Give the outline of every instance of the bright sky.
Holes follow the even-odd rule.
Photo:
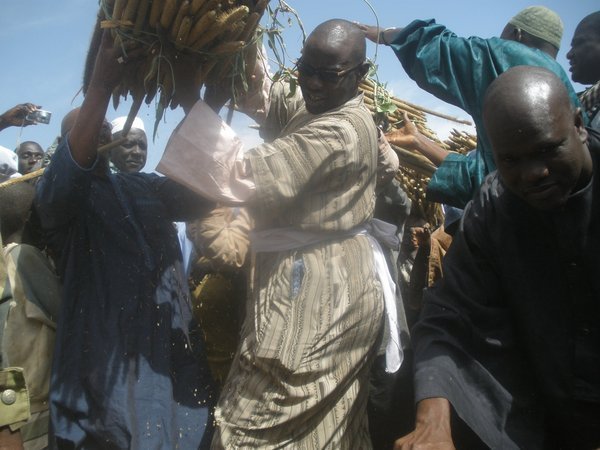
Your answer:
[[[0,110],[4,111],[19,103],[32,102],[53,113],[50,124],[6,129],[0,135],[0,145],[13,149],[19,141],[32,140],[47,148],[59,133],[62,116],[82,102],[80,90],[84,62],[98,6],[97,0],[22,0],[16,1],[2,0],[0,4],[0,40],[3,44],[1,54],[4,69],[0,75],[0,83],[4,90]],[[490,37],[499,35],[507,21],[521,9],[534,4],[544,5],[556,11],[562,18],[565,28],[558,60],[567,72],[569,65],[565,57],[576,25],[585,15],[598,10],[598,0],[537,0],[530,2],[523,0],[456,0],[452,1],[436,0],[370,0],[382,27],[404,26],[414,19],[434,18],[460,36],[473,36]],[[469,119],[465,113],[423,92],[408,78],[391,50],[380,45],[377,55],[379,79],[386,83],[396,97],[442,112]],[[288,4],[297,10],[307,32],[323,21],[332,18],[341,18],[374,24],[376,19],[365,0],[287,0]],[[171,132],[183,116],[182,110],[166,111],[166,120],[160,124],[157,138],[154,142],[150,139],[146,171],[152,171],[158,162]],[[249,147],[260,142],[255,132],[248,127],[249,123],[237,112],[232,125]],[[293,24],[284,33],[290,58],[298,58],[301,44],[297,25]],[[459,128],[456,124],[443,120],[436,120],[431,115],[428,119],[430,126],[443,138],[451,128]],[[154,106],[142,107],[139,116],[144,120],[147,130],[151,130],[155,119]],[[117,112],[110,105],[106,116],[110,120],[128,113],[129,103],[123,101]],[[371,60],[375,55],[375,46],[370,44],[368,51]],[[270,0],[274,6],[278,0]],[[577,91],[583,86],[575,85]]]

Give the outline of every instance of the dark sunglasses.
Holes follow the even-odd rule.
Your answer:
[[[322,69],[317,69],[303,62],[302,59],[297,59],[296,66],[299,76],[309,77],[316,76],[324,82],[330,83],[334,83],[338,82],[341,78],[350,73],[363,66],[364,63],[361,63],[351,68],[337,71],[336,70]]]

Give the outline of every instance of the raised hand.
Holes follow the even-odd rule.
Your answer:
[[[377,43],[378,41],[379,36],[380,28],[376,26],[367,25],[356,22],[356,25],[365,33],[365,37],[371,41]]]

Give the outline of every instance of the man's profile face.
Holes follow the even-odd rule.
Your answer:
[[[569,61],[572,80],[583,84],[593,84],[600,79],[600,30],[594,30],[592,24],[588,22],[584,22],[577,27],[571,42],[571,48],[566,56]]]
[[[509,23],[507,23],[503,29],[499,37],[502,39],[519,42],[517,38],[520,33],[520,31],[513,25]]]
[[[309,37],[298,64],[298,82],[300,86],[307,110],[313,114],[320,114],[340,106],[355,96],[357,91],[357,87],[364,72],[364,61],[353,61],[347,56],[351,53],[343,48],[333,47],[319,39],[313,39]]]
[[[503,125],[494,126],[490,133],[498,171],[507,188],[536,209],[545,210],[552,210],[563,206],[571,194],[584,187],[589,179],[584,179],[583,168],[589,155],[586,145],[587,135],[580,112],[556,105],[554,113],[546,114],[533,111],[528,118],[521,115],[512,120],[507,119]]]
[[[18,170],[22,175],[27,174],[31,172],[37,167],[38,163],[42,160],[44,156],[44,152],[42,148],[36,143],[32,142],[25,142],[20,145],[17,151],[18,161]]]
[[[145,132],[139,129],[132,128],[127,135],[124,143],[111,150],[110,160],[120,172],[129,173],[136,173],[141,171],[145,165],[147,157],[147,138]],[[122,132],[118,132],[113,136],[113,140],[120,138]]]

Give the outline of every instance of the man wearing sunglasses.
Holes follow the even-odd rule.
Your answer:
[[[298,79],[307,110],[313,114],[320,114],[335,108],[356,95],[356,82],[364,77],[368,69],[368,65],[364,60],[359,63],[348,68],[342,68],[349,63],[330,64],[330,59],[326,57],[322,59],[311,52],[299,59],[297,63]]]
[[[256,222],[250,241],[255,257],[252,280],[240,344],[215,412],[216,428],[212,449],[248,448],[343,449],[371,449],[366,414],[369,372],[381,341],[385,292],[393,292],[388,279],[379,275],[382,254],[373,250],[372,226],[378,163],[378,131],[357,89],[368,68],[364,35],[353,23],[342,20],[330,20],[318,26],[308,37],[296,68],[303,102],[285,96],[286,85],[276,82],[271,91],[269,113],[269,141],[245,152],[233,140],[227,145],[223,123],[204,102],[196,103],[171,138],[157,170],[191,187],[206,198],[232,205],[247,205]],[[398,368],[402,355],[390,351],[390,371]]]

